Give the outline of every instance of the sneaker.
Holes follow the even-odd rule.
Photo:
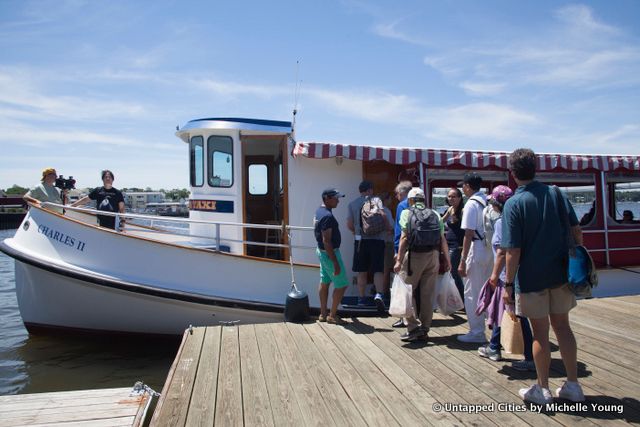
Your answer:
[[[321,313],[318,317],[318,322],[326,322],[327,320],[327,315],[323,315]]]
[[[585,401],[585,397],[582,388],[578,382],[565,381],[562,386],[556,390],[556,395],[560,398],[566,399],[575,402],[581,402]]]
[[[514,361],[511,366],[514,370],[521,371],[525,372],[526,371],[536,372],[536,369],[534,361],[525,360],[521,360],[519,361]]]
[[[382,294],[378,293],[377,293],[374,298],[374,302],[377,308],[378,312],[384,312],[386,308],[384,303]]]
[[[545,405],[553,402],[553,397],[549,389],[540,387],[538,384],[534,384],[527,388],[523,388],[519,390],[519,394],[525,402],[529,402],[540,405]]]
[[[485,334],[466,333],[468,334],[458,336],[457,339],[462,342],[469,343],[485,343],[487,342],[486,337],[483,335]]]
[[[332,317],[333,316],[329,316],[325,319],[328,324],[332,324],[341,325],[345,324],[346,322],[338,316]]]
[[[478,352],[481,357],[488,358],[493,361],[500,361],[501,359],[501,353],[499,349],[495,350],[491,348],[489,344],[485,345],[478,348]]]
[[[392,324],[392,326],[393,328],[397,328],[406,327],[406,326],[402,317]]]
[[[417,327],[411,331],[406,332],[405,334],[401,335],[401,340],[405,342],[412,342],[422,340],[426,340],[428,339],[428,335],[426,330],[421,327]]]

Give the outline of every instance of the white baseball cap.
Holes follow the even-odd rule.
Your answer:
[[[425,197],[424,191],[421,188],[417,187],[413,187],[409,192],[407,197],[410,199],[413,198],[420,198],[424,199]]]

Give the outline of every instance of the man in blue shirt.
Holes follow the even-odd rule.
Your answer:
[[[400,218],[403,211],[408,208],[408,194],[413,186],[411,181],[406,180],[398,183],[395,189],[395,194],[399,202],[397,206],[395,219],[394,238],[394,264],[397,259],[401,234]],[[401,318],[392,325],[394,327],[406,327],[405,319]],[[416,312],[419,312],[419,295],[416,301]]]
[[[320,262],[320,283],[318,288],[320,301],[320,312],[319,321],[337,324],[344,323],[337,315],[337,308],[346,290],[349,283],[339,249],[341,242],[341,236],[338,223],[331,211],[339,204],[339,198],[345,196],[333,187],[323,191],[322,196],[323,203],[317,210],[314,217],[314,233],[317,243],[316,253]],[[327,310],[329,286],[333,281],[334,287],[331,310],[327,317]]]
[[[582,245],[582,233],[572,206],[565,197],[558,195],[554,188],[535,180],[537,158],[531,149],[517,149],[509,157],[509,167],[518,187],[514,195],[505,203],[503,215],[503,235],[501,247],[506,251],[506,266],[505,303],[512,303],[512,293],[515,289],[516,314],[530,319],[533,332],[533,354],[538,376],[537,383],[528,388],[520,389],[520,395],[525,401],[541,404],[553,402],[548,382],[550,364],[549,323],[554,328],[567,374],[567,380],[557,391],[558,397],[577,402],[586,400],[577,378],[577,344],[570,326],[568,313],[576,304],[575,296],[567,280],[567,266],[568,247],[560,209],[566,210],[571,228],[571,233],[577,245]]]

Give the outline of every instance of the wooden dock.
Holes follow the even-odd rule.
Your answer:
[[[393,318],[353,318],[344,327],[322,323],[294,324],[286,323],[196,328],[186,333],[151,421],[152,426],[216,425],[319,426],[357,426],[480,425],[515,426],[526,425],[546,427],[578,424],[582,426],[640,424],[640,296],[581,301],[570,317],[579,347],[579,375],[587,400],[584,406],[570,406],[570,402],[556,399],[554,410],[537,413],[533,407],[523,405],[517,390],[534,382],[535,373],[523,373],[511,369],[509,360],[495,362],[478,357],[476,345],[459,343],[455,336],[466,332],[464,316],[445,317],[435,313],[429,343],[403,343],[398,337],[404,330],[392,329]],[[557,345],[553,345],[550,385],[553,391],[564,381],[564,371]]]
[[[148,393],[132,395],[132,387],[120,388],[27,394],[23,395],[0,396],[0,427],[12,427],[23,426],[38,427],[51,426],[60,427],[64,426],[83,427],[129,427],[142,425],[143,417],[150,397]]]

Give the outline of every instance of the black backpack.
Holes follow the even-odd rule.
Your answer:
[[[427,252],[440,248],[441,240],[441,233],[439,219],[437,215],[429,208],[421,209],[414,207],[409,207],[410,213],[407,230],[409,247],[409,251],[414,252]]]

